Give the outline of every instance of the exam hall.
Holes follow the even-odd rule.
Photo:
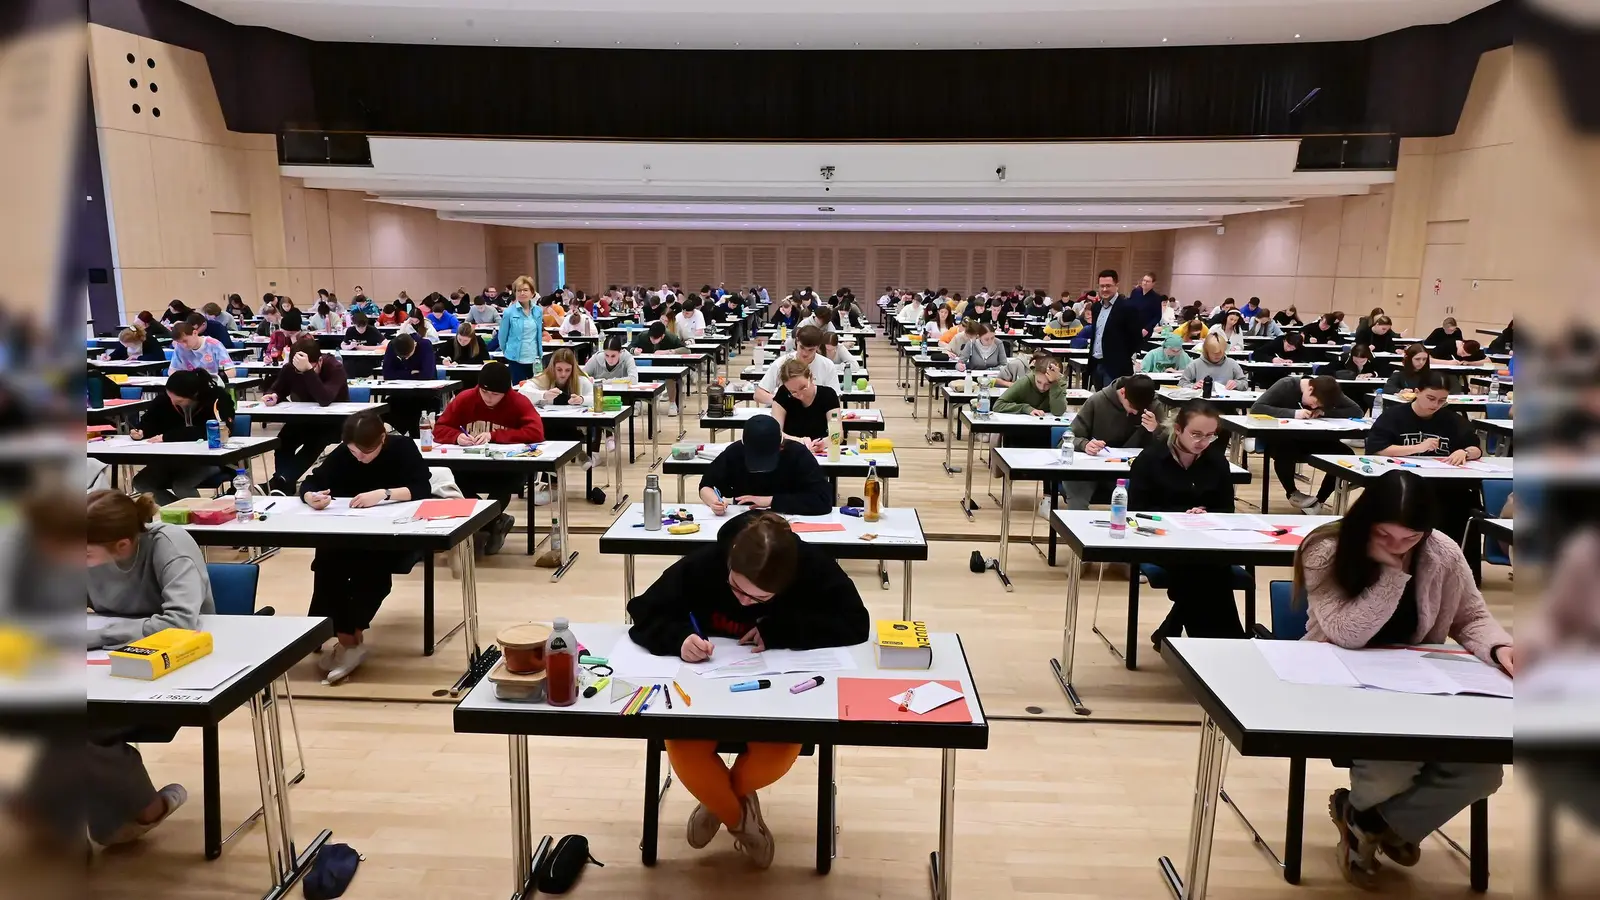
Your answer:
[[[347,879],[346,897],[529,897],[558,889],[562,837],[581,835],[571,896],[1200,897],[1500,896],[1593,883],[1589,805],[1512,759],[1512,687],[1563,632],[1513,596],[1546,581],[1556,553],[1515,577],[1515,523],[1561,493],[1513,491],[1519,260],[1537,251],[1540,231],[1502,184],[1536,164],[1526,124],[1558,88],[1536,48],[1512,44],[1515,10],[1474,0],[1359,8],[1166,2],[1134,11],[974,5],[923,21],[890,8],[585,11],[459,3],[437,17],[399,3],[144,0],[89,10],[91,209],[106,223],[87,293],[89,484],[90,657],[91,790],[87,885],[213,898],[318,892]],[[210,654],[149,682],[111,675],[122,648],[169,627],[209,634]],[[20,797],[47,796],[52,747],[9,743]],[[154,558],[185,560],[184,589],[152,593],[126,575]],[[24,506],[43,544],[69,531],[49,507]],[[21,849],[42,823],[19,814],[0,831]],[[1586,440],[1581,407],[1550,436]],[[1585,350],[1552,351],[1579,385]],[[15,849],[29,871],[67,858]]]

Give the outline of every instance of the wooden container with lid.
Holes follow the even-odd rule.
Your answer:
[[[531,675],[544,673],[546,666],[546,647],[553,630],[549,626],[534,623],[524,623],[502,629],[497,636],[497,642],[501,648],[507,672],[514,675]]]

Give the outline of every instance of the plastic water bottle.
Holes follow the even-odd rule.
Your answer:
[[[1376,388],[1370,415],[1374,422],[1379,418],[1383,410],[1383,406],[1384,392],[1382,388]]]
[[[1114,538],[1125,538],[1127,529],[1128,494],[1127,489],[1127,479],[1118,479],[1112,495],[1110,506],[1110,536]]]
[[[1058,459],[1058,464],[1071,466],[1074,461],[1074,439],[1073,434],[1069,428],[1063,436],[1060,443]]]
[[[254,516],[252,486],[250,479],[244,468],[237,468],[233,481],[235,517],[237,522],[247,522],[253,520]]]
[[[980,378],[978,385],[979,396],[978,397],[978,417],[984,419],[990,418],[991,413],[991,402],[988,391],[988,384],[986,379]]]
[[[434,444],[432,415],[424,414],[421,419],[419,426],[419,446],[422,453],[432,452]]]

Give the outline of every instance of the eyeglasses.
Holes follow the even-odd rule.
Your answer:
[[[1183,433],[1191,442],[1208,444],[1216,440],[1219,436],[1216,432],[1206,433],[1188,431]]]
[[[769,602],[775,595],[758,596],[741,590],[734,582],[734,573],[730,569],[727,581],[728,586],[737,598],[741,598],[755,604],[761,604]]]

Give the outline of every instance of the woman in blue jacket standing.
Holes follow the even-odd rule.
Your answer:
[[[536,292],[531,277],[524,275],[517,278],[513,284],[515,302],[508,305],[498,324],[496,335],[498,345],[504,354],[514,384],[530,379],[541,368],[543,335],[543,309],[535,303]]]

